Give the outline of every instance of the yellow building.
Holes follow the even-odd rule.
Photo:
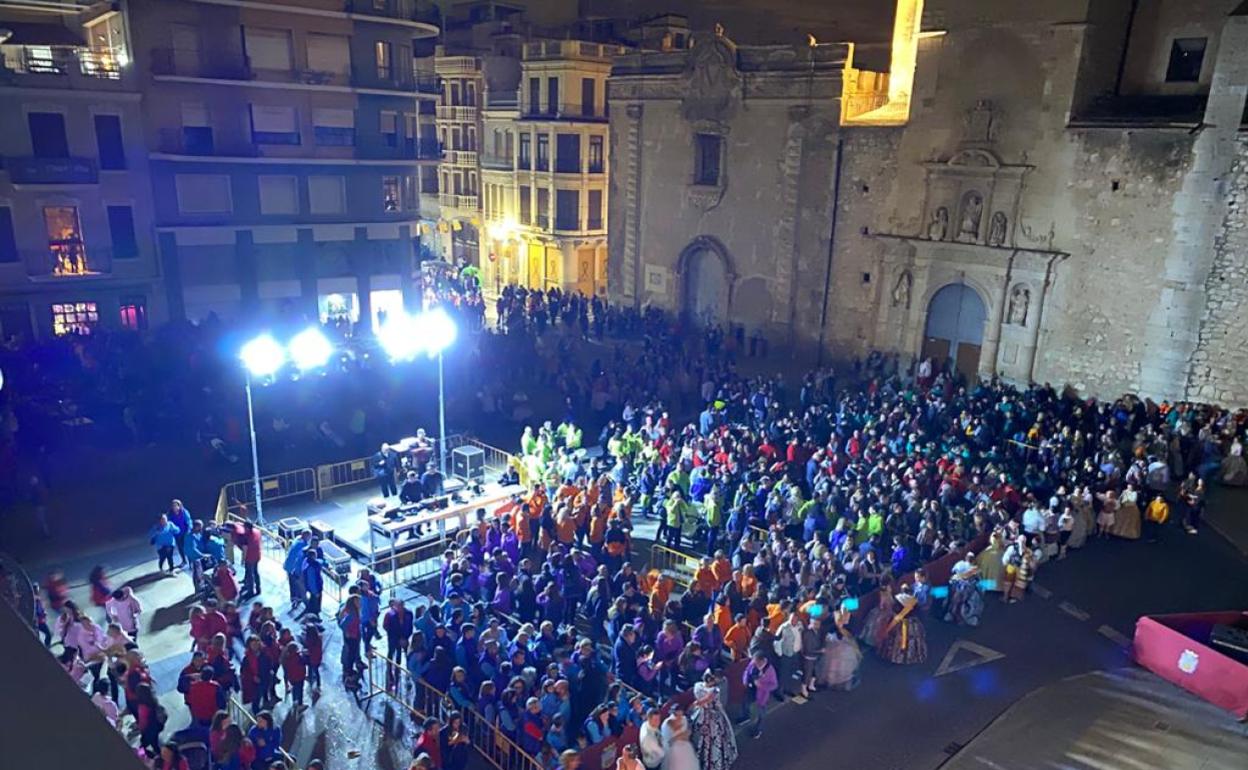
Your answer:
[[[525,43],[522,50],[520,86],[517,94],[487,93],[483,130],[484,145],[481,163],[481,202],[485,226],[482,239],[483,280],[488,291],[511,281],[535,288],[558,288],[590,294],[606,294],[608,110],[605,88],[613,57],[628,50],[621,46],[574,40],[548,40]]]

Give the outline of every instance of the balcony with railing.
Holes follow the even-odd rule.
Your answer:
[[[573,40],[549,40],[523,44],[522,58],[527,61],[558,60],[572,60],[608,62],[615,56],[628,53],[629,48],[625,46]]]
[[[457,209],[467,211],[476,211],[478,207],[478,197],[474,195],[459,194],[444,192],[439,193],[439,203],[442,208]]]
[[[256,78],[256,74],[248,64],[247,57],[243,56],[240,61],[223,61],[205,62],[200,59],[198,51],[165,47],[151,49],[151,71],[154,76],[171,76],[234,80],[251,80]]]
[[[15,185],[23,185],[94,184],[98,182],[98,165],[94,159],[82,157],[63,157],[59,158],[39,157],[20,157],[6,156],[3,160],[3,170],[8,173],[9,181]]]
[[[46,251],[23,251],[20,255],[26,269],[26,276],[33,281],[70,281],[76,279],[95,279],[111,277],[113,273],[114,253],[110,248],[92,248],[77,239],[51,242]]]
[[[598,110],[592,105],[584,105],[577,103],[561,103],[553,105],[528,103],[524,105],[523,118],[529,120],[543,120],[567,122],[579,122],[604,123],[608,121],[609,117],[606,110]]]
[[[419,22],[433,27],[432,32],[425,36],[433,36],[437,34],[441,19],[440,10],[431,2],[419,2],[415,0],[344,0],[343,9],[347,14],[383,19],[392,19],[405,22]]]
[[[467,166],[475,168],[477,165],[478,156],[477,152],[468,150],[445,150],[443,154],[443,160],[446,164],[461,166]]]
[[[485,95],[485,109],[496,110],[516,110],[519,106],[519,95],[517,90],[506,90],[498,91],[487,89]]]
[[[514,163],[512,157],[508,156],[497,156],[489,153],[480,155],[480,164],[482,169],[511,171],[514,170]]]
[[[3,66],[0,70],[0,81],[8,81],[16,85],[28,85],[34,87],[48,87],[96,89],[120,88],[130,59],[125,52],[81,47],[0,45],[0,56],[3,60]]]
[[[479,108],[474,105],[439,105],[436,109],[435,117],[440,120],[445,120],[465,122],[475,122],[479,114]]]

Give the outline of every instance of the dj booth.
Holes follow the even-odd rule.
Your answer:
[[[421,561],[439,556],[441,551],[456,534],[474,524],[476,510],[484,508],[488,511],[509,500],[517,488],[494,488],[486,491],[476,485],[411,504],[399,504],[383,498],[375,498],[368,503],[368,513],[370,561],[376,570],[393,573],[419,556]]]

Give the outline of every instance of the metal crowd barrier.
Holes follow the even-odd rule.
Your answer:
[[[232,722],[242,728],[245,736],[249,728],[258,724],[255,718],[249,711],[235,696],[231,696],[227,704],[227,710]],[[288,753],[285,749],[279,746],[277,749],[277,753],[283,763],[288,770],[297,770],[297,764],[293,756]]]
[[[650,567],[658,570],[670,576],[686,590],[692,585],[696,572],[700,565],[701,561],[700,557],[681,552],[660,544],[653,544],[651,550]]]
[[[313,468],[307,467],[261,477],[260,482],[260,492],[262,501],[266,503],[308,495],[314,497],[318,496],[316,474]],[[251,478],[228,483],[223,486],[219,495],[216,515],[218,523],[223,523],[227,515],[236,511],[242,504],[254,510],[255,502],[255,484]]]
[[[460,713],[472,746],[481,756],[498,770],[544,770],[540,762],[526,752],[470,704],[458,705],[446,694],[413,675],[404,667],[378,654],[369,655],[369,697],[382,696],[404,709],[418,722],[432,715],[445,725],[448,716],[453,712]]]
[[[284,568],[285,561],[291,541],[281,536],[279,532],[268,527],[259,525],[252,521],[253,527],[261,533],[262,558],[268,558],[273,559]],[[329,612],[331,617],[343,600],[344,587],[331,572],[322,567],[325,574],[324,587],[324,595],[328,595],[334,603],[332,607],[323,601],[322,608],[322,613]],[[238,514],[230,513],[225,517],[228,522],[239,524],[250,520]]]

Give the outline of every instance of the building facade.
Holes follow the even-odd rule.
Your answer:
[[[539,40],[524,43],[518,94],[489,92],[485,126],[487,156],[482,165],[483,208],[486,225],[482,249],[485,285],[514,282],[535,288],[556,288],[590,295],[606,293],[607,162],[609,155],[607,80],[613,57],[627,50],[621,46],[574,40]]]
[[[142,328],[165,317],[160,268],[152,235],[154,226],[138,79],[133,67],[125,15],[111,5],[59,3],[55,12],[17,2],[0,6],[0,57],[0,102],[0,119],[0,339],[88,333],[98,328]]]
[[[136,70],[144,77],[145,131],[150,150],[158,243],[172,317],[270,317],[376,325],[379,314],[415,303],[413,277],[420,248],[420,200],[436,182],[439,148],[433,122],[438,83],[414,66],[413,45],[438,34],[427,7],[410,0],[284,0],[239,3],[231,0],[130,0]]]
[[[1243,246],[1246,143],[1241,137],[1248,78],[1248,10],[1235,0],[1138,4],[1125,0],[1071,0],[1028,7],[932,0],[899,5],[888,76],[853,74],[853,49],[830,55],[826,75],[795,48],[733,49],[721,38],[695,34],[694,50],[679,62],[655,55],[621,59],[613,72],[612,296],[635,304],[656,303],[699,317],[762,328],[845,359],[875,349],[897,352],[905,362],[929,355],[971,375],[1070,385],[1085,394],[1112,397],[1127,393],[1248,405],[1247,272]],[[713,164],[714,151],[676,83],[707,83],[728,135],[720,140],[722,189],[709,189],[711,205],[699,215],[699,171]],[[760,106],[763,76],[755,75],[750,55],[773,66],[802,60],[814,79],[789,78],[793,103],[768,115]],[[812,132],[802,127],[804,113],[825,116],[838,108],[843,114]],[[752,120],[770,140],[737,144],[735,136]],[[813,159],[818,184],[804,185]]]

